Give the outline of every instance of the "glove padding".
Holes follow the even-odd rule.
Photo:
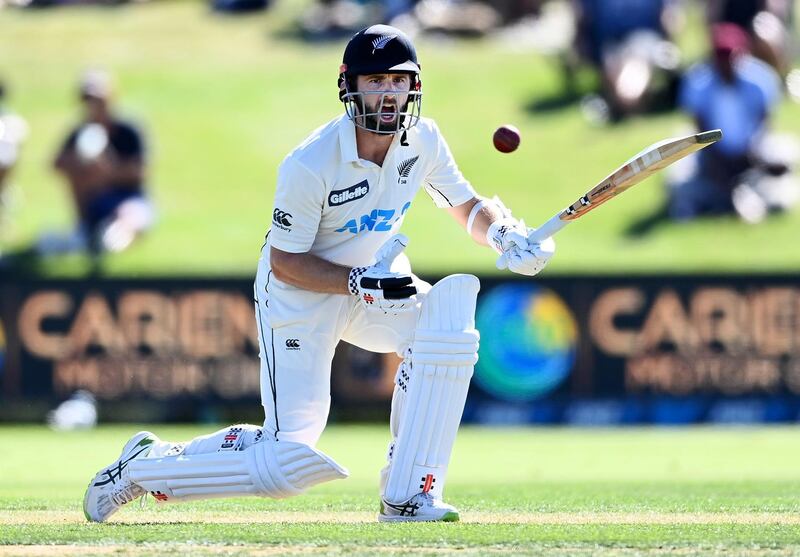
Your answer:
[[[515,273],[530,276],[538,274],[546,265],[555,252],[555,241],[550,237],[541,242],[531,242],[527,239],[536,229],[525,227],[524,222],[511,217],[507,217],[494,222],[487,232],[487,241],[500,255],[496,263],[498,269],[508,269]]]
[[[407,245],[408,239],[403,235],[398,234],[390,239],[378,252],[376,265],[368,267],[357,267],[350,270],[348,286],[351,294],[358,297],[361,302],[368,311],[394,315],[415,309],[417,289],[413,284],[412,275],[398,273],[389,271],[391,264]]]

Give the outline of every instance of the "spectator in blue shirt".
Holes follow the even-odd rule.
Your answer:
[[[673,218],[683,220],[707,213],[724,213],[733,211],[732,193],[737,177],[750,168],[753,163],[753,149],[766,132],[771,114],[781,98],[781,80],[770,66],[749,55],[749,35],[736,24],[722,23],[712,27],[712,56],[710,60],[693,66],[684,76],[679,93],[679,104],[694,120],[699,130],[722,129],[724,139],[700,153],[696,160],[697,168],[689,179],[677,183],[671,188],[670,213]]]

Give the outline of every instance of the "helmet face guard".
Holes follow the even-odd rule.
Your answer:
[[[389,91],[372,91],[368,92],[350,91],[345,78],[344,92],[340,97],[345,106],[345,112],[349,119],[358,127],[370,132],[380,134],[394,134],[413,127],[419,122],[421,111],[422,94],[421,87],[407,92]],[[384,106],[392,104],[396,106],[394,122],[386,122],[382,120]],[[386,102],[386,98],[395,98],[407,94],[407,99],[403,105],[399,106],[396,101]],[[366,97],[379,99],[376,106],[368,107],[366,103]],[[419,83],[415,78],[414,82]]]
[[[370,132],[380,134],[394,134],[415,126],[419,121],[421,112],[422,90],[419,75],[420,70],[415,49],[409,38],[400,30],[387,25],[374,25],[364,29],[352,37],[345,50],[339,73],[339,98],[344,103],[346,116],[358,127]],[[409,91],[386,90],[374,91],[358,91],[356,87],[356,77],[374,74],[408,74],[411,82]],[[383,120],[384,108],[391,105],[395,107],[395,118],[390,122]],[[401,107],[395,100],[403,95],[408,97]],[[367,104],[367,98],[377,100],[376,104],[370,107]]]

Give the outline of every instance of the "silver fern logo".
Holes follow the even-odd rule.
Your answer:
[[[400,163],[397,168],[399,176],[398,177],[398,183],[406,183],[408,180],[403,180],[408,178],[412,169],[412,168],[419,158],[419,154],[413,158],[407,159]]]
[[[382,49],[392,40],[397,36],[395,35],[382,35],[372,41],[373,49],[372,54],[374,54],[376,50]]]

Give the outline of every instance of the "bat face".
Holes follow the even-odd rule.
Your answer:
[[[721,130],[712,130],[685,137],[669,139],[659,142],[648,147],[629,160],[562,212],[558,217],[562,220],[574,220],[655,173],[686,156],[718,141],[722,136]]]

